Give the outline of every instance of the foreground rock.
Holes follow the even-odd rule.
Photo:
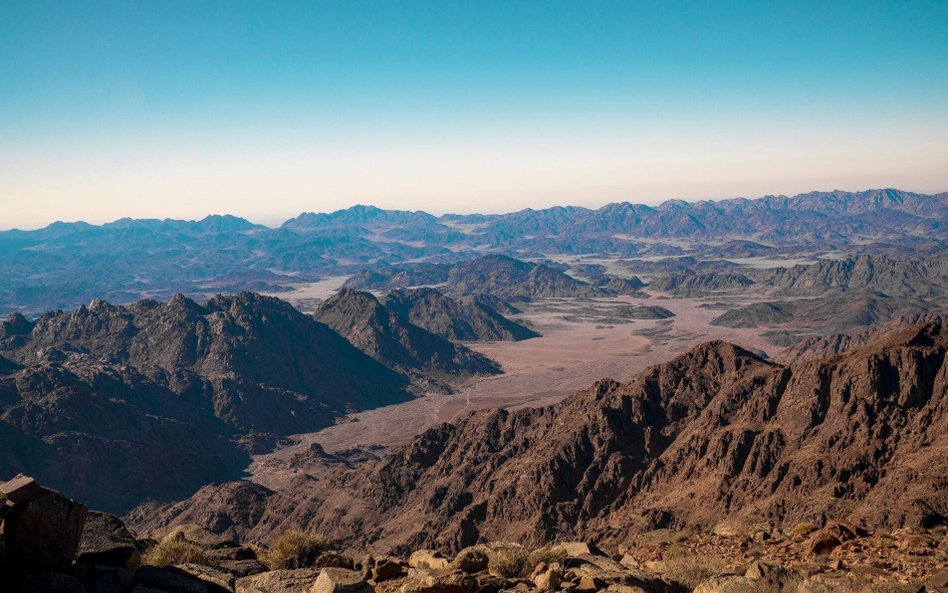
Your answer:
[[[5,571],[23,573],[68,572],[78,549],[87,513],[85,506],[58,493],[41,487],[30,478],[20,476],[0,486],[6,502],[2,522],[5,553],[3,560]]]

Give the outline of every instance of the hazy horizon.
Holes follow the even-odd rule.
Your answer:
[[[581,207],[594,210],[610,204],[626,202],[638,205],[658,206],[666,202],[679,200],[689,202],[709,201],[714,202],[736,199],[759,199],[771,196],[778,197],[782,196],[791,197],[812,192],[830,193],[835,192],[857,193],[871,191],[882,191],[891,189],[924,195],[935,195],[948,192],[948,190],[928,191],[917,191],[900,187],[873,187],[861,189],[851,189],[837,188],[825,190],[815,189],[789,193],[779,192],[748,196],[724,196],[697,198],[684,198],[674,197],[638,200],[634,199],[620,199],[594,203],[551,203],[533,206],[529,205],[519,208],[489,210],[464,210],[413,208],[389,207],[369,202],[354,202],[337,208],[325,209],[305,209],[282,215],[243,215],[236,212],[224,211],[216,211],[190,216],[157,215],[153,216],[133,216],[126,214],[98,219],[84,218],[70,220],[60,219],[53,219],[31,226],[0,226],[0,231],[15,230],[38,230],[57,223],[87,223],[93,225],[104,225],[124,219],[143,220],[167,220],[196,221],[213,216],[234,216],[247,220],[252,223],[274,228],[281,226],[284,222],[305,213],[330,213],[358,206],[375,207],[386,210],[421,211],[438,217],[449,214],[469,215],[473,214],[496,215],[509,214],[528,209],[541,210],[559,207]]]
[[[799,193],[819,188],[899,187],[930,194],[948,187],[948,6],[943,3],[805,2],[788,5],[691,3],[365,2],[204,3],[197,5],[100,1],[77,4],[11,1],[0,24],[0,227],[35,228],[55,219],[100,221],[131,217],[199,218],[209,212],[227,212],[258,220],[273,220],[306,210],[329,211],[357,203],[426,211],[493,212],[560,204],[593,205],[624,200],[640,202]]]

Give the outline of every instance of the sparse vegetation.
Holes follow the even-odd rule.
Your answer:
[[[528,552],[524,548],[517,546],[504,546],[492,549],[489,553],[488,571],[492,574],[507,578],[518,578],[526,576],[531,567],[530,560]]]
[[[204,548],[178,538],[171,537],[161,541],[146,552],[142,559],[143,564],[155,566],[164,566],[176,564],[211,564]]]
[[[533,550],[528,557],[528,567],[535,567],[541,563],[549,564],[563,560],[566,556],[565,549],[559,545],[549,545]]]
[[[303,532],[295,529],[284,532],[273,541],[270,547],[261,557],[261,561],[272,570],[281,569],[294,569],[310,567],[314,564],[319,555],[331,548],[329,540],[319,534]]]
[[[664,576],[690,589],[694,588],[706,580],[721,573],[726,565],[726,560],[694,553],[682,544],[674,544],[665,551],[661,571]]]
[[[796,524],[795,524],[791,530],[792,535],[797,538],[802,538],[806,537],[819,528],[815,524],[808,522],[801,522]]]

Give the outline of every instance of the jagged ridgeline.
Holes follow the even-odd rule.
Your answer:
[[[687,256],[723,261],[727,258],[804,255],[841,251],[932,255],[945,247],[948,194],[925,195],[892,189],[857,192],[815,192],[789,197],[692,202],[672,201],[656,206],[616,203],[597,209],[559,207],[497,215],[435,215],[358,206],[326,214],[305,213],[273,229],[231,216],[212,216],[199,221],[124,219],[102,225],[57,222],[37,231],[0,231],[0,266],[6,277],[0,292],[0,314],[12,311],[39,314],[51,307],[71,308],[101,296],[113,302],[133,302],[145,296],[168,298],[175,292],[209,294],[243,291],[279,292],[329,276],[358,274],[350,288],[394,288],[448,283],[452,264],[473,254],[505,254],[521,259],[585,256],[641,258],[644,264],[655,263],[650,257]],[[697,293],[713,286],[740,285],[740,278],[687,279],[677,290]],[[537,287],[509,296],[532,296],[564,289],[563,280],[537,271]],[[611,292],[627,293],[636,287],[618,281],[611,286],[597,286]],[[464,288],[462,276],[451,281]]]

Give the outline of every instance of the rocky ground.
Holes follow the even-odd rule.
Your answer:
[[[0,485],[0,591],[15,593],[479,593],[550,591],[569,593],[749,593],[775,591],[806,593],[854,592],[863,593],[945,593],[948,589],[948,537],[945,529],[869,533],[845,522],[829,521],[824,526],[798,525],[788,534],[761,529],[744,534],[689,534],[660,530],[645,534],[615,550],[602,550],[590,542],[561,542],[530,550],[510,541],[472,545],[449,557],[436,550],[416,550],[404,557],[364,555],[334,549],[332,542],[313,534],[286,532],[266,546],[246,545],[195,526],[176,526],[158,539],[139,539],[115,516],[89,511],[84,505],[38,485],[31,477],[19,476]]]

